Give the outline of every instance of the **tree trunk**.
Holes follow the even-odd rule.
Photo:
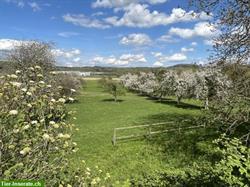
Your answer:
[[[181,101],[181,97],[179,95],[177,98],[177,104],[179,105]]]
[[[209,101],[207,97],[204,104],[205,109],[208,110],[209,108]]]

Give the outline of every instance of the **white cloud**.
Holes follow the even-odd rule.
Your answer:
[[[164,55],[160,52],[152,52],[152,55],[156,58],[163,56]]]
[[[96,13],[91,14],[91,16],[100,16],[105,15],[105,13],[100,11],[98,12],[94,12]]]
[[[73,36],[77,36],[81,34],[74,32],[61,32],[57,34],[59,35],[59,36],[67,38]]]
[[[186,11],[180,8],[176,8],[172,9],[172,11],[170,15],[156,11],[151,11],[148,9],[148,5],[142,4],[130,4],[122,9],[124,12],[123,16],[119,18],[119,17],[115,16],[106,18],[104,20],[108,23],[114,26],[122,26],[147,28],[160,25],[166,25],[178,22],[185,22],[199,20],[207,20],[211,18],[211,16],[208,16],[205,12],[197,13],[193,11],[186,12]]]
[[[175,53],[171,55],[164,55],[160,52],[152,52],[153,56],[158,60],[156,61],[161,63],[168,62],[180,62],[185,61],[187,60],[187,56],[185,54],[181,53]]]
[[[176,53],[170,56],[167,56],[165,57],[166,61],[175,62],[179,62],[187,60],[187,56],[184,54],[180,53]]]
[[[31,7],[34,12],[40,11],[41,9],[41,7],[37,4],[39,3],[33,2],[29,3],[28,3],[30,7]]]
[[[207,45],[211,46],[215,45],[215,41],[211,39],[209,40],[204,40],[204,44]]]
[[[197,42],[193,42],[192,41],[191,46],[197,46]]]
[[[185,53],[186,52],[190,52],[194,51],[194,48],[190,48],[182,47],[181,50],[181,52]]]
[[[161,36],[161,37],[157,39],[157,41],[169,43],[175,43],[179,42],[179,40],[168,34],[164,35]]]
[[[78,62],[82,59],[79,57],[77,57],[73,59],[74,62]]]
[[[29,41],[16,40],[12,39],[0,39],[0,50],[12,50],[16,47],[20,46],[21,44],[29,42]]]
[[[78,26],[90,28],[99,28],[103,29],[111,27],[110,26],[101,21],[97,19],[93,19],[89,18],[82,14],[73,15],[69,14],[65,14],[67,15],[63,15],[63,18],[65,22],[68,22]]]
[[[117,65],[119,66],[130,65],[130,64],[139,62],[140,63],[146,63],[147,61],[143,54],[124,54],[119,57],[112,56],[106,57],[99,56],[95,57],[91,60],[92,63],[97,64]]]
[[[161,62],[157,61],[152,65],[158,67],[164,66],[165,65]]]
[[[131,34],[127,36],[125,36],[120,40],[120,44],[125,45],[139,46],[143,46],[148,45],[152,42],[149,36],[145,34],[141,33],[133,33],[135,34]]]
[[[59,49],[54,49],[52,50],[52,54],[53,54],[57,57],[71,58],[75,58],[77,56],[81,54],[81,51],[78,49],[67,50]]]
[[[138,3],[144,3],[155,4],[164,3],[168,0],[96,0],[93,4],[92,2],[92,7],[96,8],[99,7],[109,8],[120,7],[125,7],[131,4]]]
[[[207,22],[200,22],[196,24],[195,25],[193,29],[183,28],[176,28],[174,27],[170,28],[169,33],[169,34],[174,35],[176,35],[182,38],[186,38],[185,39],[194,37],[198,36],[201,37],[210,38],[215,36],[218,35],[219,31],[217,30],[216,29],[214,25],[210,24]]]
[[[21,8],[22,8],[26,5],[25,4],[23,0],[5,0],[5,2],[9,3],[13,3],[17,6]]]
[[[59,65],[66,66],[64,65],[69,66],[75,66],[80,65],[81,60],[82,60],[80,56],[81,55],[81,51],[78,49],[72,49],[68,50],[62,49],[52,49],[52,53],[56,58],[58,66]]]

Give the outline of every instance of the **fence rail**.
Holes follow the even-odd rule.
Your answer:
[[[117,141],[120,140],[124,140],[134,138],[149,136],[153,135],[158,134],[164,133],[177,131],[180,133],[181,130],[195,129],[198,128],[205,127],[205,125],[201,125],[185,127],[180,127],[180,125],[179,124],[178,128],[165,129],[165,130],[152,131],[152,127],[154,127],[169,124],[174,124],[174,122],[166,122],[162,123],[158,123],[146,125],[141,125],[125,127],[114,128],[113,136],[112,140],[112,144],[115,145],[116,145]],[[137,128],[145,128],[147,129],[147,133],[145,134],[135,134],[124,136],[117,137],[117,133],[119,131],[131,129],[135,129]]]

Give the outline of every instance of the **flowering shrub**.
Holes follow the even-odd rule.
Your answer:
[[[60,92],[61,87],[52,87],[53,81],[45,81],[43,71],[40,66],[27,68],[24,72],[17,70],[15,74],[8,75],[1,77],[0,98],[0,136],[1,134],[0,145],[1,149],[0,156],[0,161],[1,165],[0,174],[1,178],[6,179],[45,179],[46,184],[50,186],[78,186],[92,183],[98,184],[105,179],[96,176],[101,176],[101,171],[96,175],[84,166],[74,170],[70,168],[68,159],[69,155],[77,151],[76,143],[72,141],[71,137],[74,125],[68,122],[68,117],[73,113],[66,111],[65,107],[66,97],[61,97]],[[106,176],[106,181],[108,180],[109,176]]]
[[[56,78],[56,84],[60,86],[61,86],[60,93],[63,96],[67,96],[68,98],[67,102],[73,102],[72,98],[77,95],[78,91],[81,89],[84,84],[84,80],[79,76],[70,74],[56,74],[55,80]]]

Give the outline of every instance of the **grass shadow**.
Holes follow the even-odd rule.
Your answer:
[[[198,146],[199,143],[204,142],[211,142],[218,137],[218,133],[216,129],[199,127],[195,129],[184,129],[180,131],[168,132],[160,134],[154,135],[145,139],[146,142],[155,146],[161,147],[161,149],[165,156],[166,162],[169,157],[173,158],[175,157],[181,160],[179,163],[188,163],[190,159],[205,157],[210,160],[210,155],[204,154],[209,147],[204,147],[204,150],[201,150]],[[144,121],[149,124],[161,122],[174,121],[173,125],[170,125],[164,128],[169,129],[174,128],[183,127],[187,127],[199,125],[196,121],[196,117],[191,115],[185,114],[171,114],[159,113],[161,114],[152,115],[145,118]]]
[[[100,101],[104,102],[115,102],[115,100],[113,99],[104,99]],[[116,102],[119,103],[123,102],[125,100],[117,99]]]
[[[195,105],[182,102],[178,103],[175,100],[167,98],[164,98],[160,100],[157,98],[147,98],[145,99],[150,100],[156,103],[164,104],[172,106],[179,108],[185,109],[198,110],[202,109],[202,107],[200,106]]]
[[[188,120],[189,121],[191,126],[191,121],[193,124],[195,117],[192,115],[188,114],[172,113],[174,114],[164,113],[160,113],[158,114],[150,115],[142,119],[143,122],[147,124],[157,123],[162,122],[170,122],[168,121],[180,122],[185,121],[185,124]]]

